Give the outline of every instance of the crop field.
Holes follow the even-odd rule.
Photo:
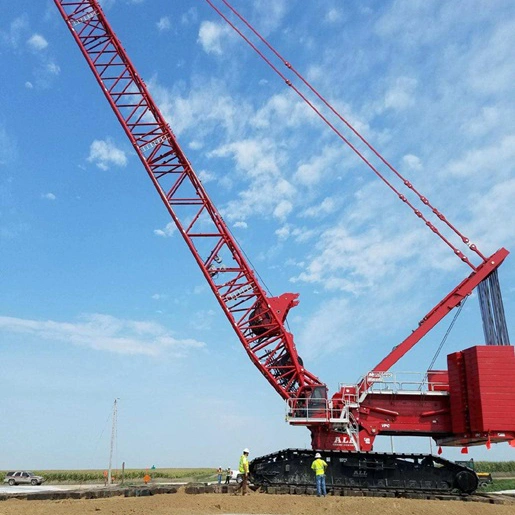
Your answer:
[[[513,473],[515,476],[515,461],[495,462],[479,461],[475,463],[476,471],[480,472],[497,473],[502,473],[504,474],[509,473]]]
[[[147,474],[154,480],[164,480],[182,482],[200,481],[198,482],[212,481],[216,476],[216,468],[158,468],[154,469],[125,469],[123,476],[124,482],[139,481],[143,481],[144,476]],[[35,474],[43,476],[48,483],[67,483],[104,482],[104,469],[90,469],[88,470],[32,470]],[[120,482],[122,479],[122,469],[113,469],[112,472],[113,481]],[[0,482],[3,482],[7,471],[0,471]]]
[[[169,482],[208,482],[216,480],[216,468],[157,468],[155,469],[125,469],[123,476],[121,469],[112,469],[113,482],[119,483],[123,480],[126,484],[143,482],[144,475],[148,474],[152,481]],[[494,491],[515,489],[515,461],[495,462],[477,461],[474,466],[477,472],[490,472],[494,478],[494,483],[486,487],[485,491]],[[104,483],[104,469],[90,469],[88,470],[32,470],[35,474],[43,476],[47,483],[68,483],[72,484],[93,483]],[[6,471],[0,471],[0,483],[4,481]]]

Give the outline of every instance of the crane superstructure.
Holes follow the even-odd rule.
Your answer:
[[[456,230],[461,239],[481,260],[476,266],[460,251],[451,245],[458,257],[472,268],[472,272],[422,319],[417,328],[357,384],[343,386],[330,398],[325,384],[306,369],[297,351],[292,334],[286,330],[285,321],[289,310],[298,304],[298,294],[287,293],[277,296],[269,296],[211,200],[180,146],[174,133],[157,106],[113,30],[97,0],[54,0],[62,16],[153,184],[250,359],[271,385],[287,403],[287,418],[292,425],[306,425],[311,432],[313,449],[328,451],[351,451],[359,455],[372,450],[374,440],[379,434],[431,436],[441,445],[467,445],[515,440],[515,390],[510,382],[493,378],[494,373],[515,374],[515,356],[508,340],[497,274],[497,269],[509,253],[503,247],[488,258]],[[429,331],[479,285],[484,327],[488,345],[471,348],[448,356],[449,371],[429,371],[421,382],[407,388],[388,370]],[[288,473],[269,472],[269,463],[265,460],[254,467],[255,475],[271,481]],[[475,488],[471,475],[464,474],[459,487],[465,491]],[[452,483],[463,470],[440,464],[439,469],[450,471]],[[413,210],[434,233],[438,231],[417,209]],[[429,205],[440,220],[448,221],[419,194],[422,204]],[[505,404],[501,410],[494,407],[494,400],[501,398]],[[375,458],[384,470],[387,458]],[[410,203],[400,192],[399,197],[403,202]],[[405,186],[413,190],[412,184],[405,180]],[[514,408],[507,413],[506,405]],[[279,461],[274,457],[274,468]]]

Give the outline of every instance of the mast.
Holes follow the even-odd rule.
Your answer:
[[[115,399],[113,404],[112,425],[111,437],[110,448],[109,465],[108,472],[108,485],[111,485],[112,479],[112,465],[113,451],[115,446],[117,429],[117,399]]]

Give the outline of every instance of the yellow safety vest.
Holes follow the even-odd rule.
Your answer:
[[[323,459],[318,458],[313,461],[313,462],[311,466],[312,470],[314,470],[316,475],[321,475],[325,474],[325,469],[326,469],[328,465],[327,464]]]
[[[240,457],[239,466],[239,473],[244,474],[248,474],[249,468],[248,457],[244,454]]]

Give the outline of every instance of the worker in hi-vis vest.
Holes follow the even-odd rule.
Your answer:
[[[316,480],[317,496],[319,497],[323,495],[325,498],[326,494],[326,488],[325,473],[328,465],[321,457],[320,453],[315,453],[315,459],[312,464],[311,468],[315,473]]]
[[[249,460],[248,462],[249,449],[245,448],[240,458],[239,465],[239,474],[242,478],[241,482],[236,489],[234,493],[237,495],[240,489],[242,491],[242,495],[246,494],[249,470]]]

